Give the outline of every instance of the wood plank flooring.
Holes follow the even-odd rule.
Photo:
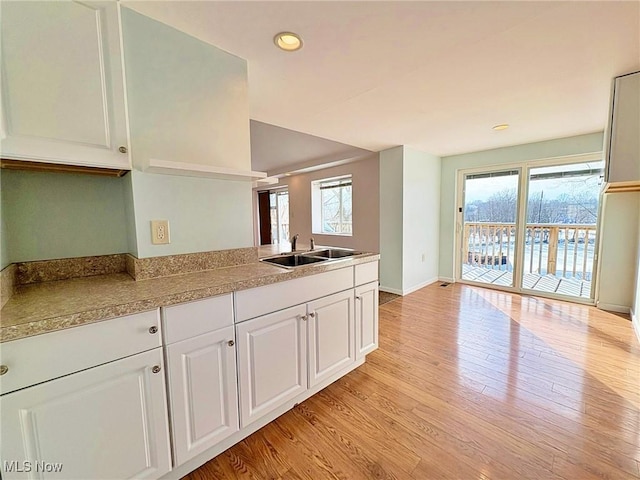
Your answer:
[[[437,283],[380,306],[380,348],[368,356],[365,364],[187,476],[187,480],[222,479],[509,479],[640,479],[640,348],[629,319],[585,306],[455,284],[443,288]]]

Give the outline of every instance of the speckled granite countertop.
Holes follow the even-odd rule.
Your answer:
[[[9,299],[0,312],[0,342],[8,341],[161,307],[269,284],[378,260],[380,255],[367,253],[346,259],[301,267],[289,270],[261,262],[255,262],[247,264],[166,277],[135,281],[127,273],[118,273],[24,285],[17,287],[16,293]]]

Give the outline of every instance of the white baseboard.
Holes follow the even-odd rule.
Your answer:
[[[427,286],[438,281],[438,280],[437,276],[433,278],[426,281],[403,290],[402,296],[403,295],[407,295]]]
[[[639,343],[640,343],[640,318],[638,318],[637,314],[631,308],[631,313],[630,311],[632,321],[632,325]]]
[[[597,308],[608,311],[619,313],[630,314],[630,310],[631,310],[629,306],[610,304],[599,302],[597,304]]]
[[[438,279],[437,280],[441,282],[451,283],[455,283],[455,279],[450,277],[438,277]]]
[[[398,295],[403,295],[403,294],[402,290],[395,289],[393,288],[387,287],[380,285],[379,287],[379,291],[390,293]]]

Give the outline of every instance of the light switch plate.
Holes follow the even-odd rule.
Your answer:
[[[170,242],[169,224],[168,220],[151,220],[151,240],[153,245],[169,244]]]

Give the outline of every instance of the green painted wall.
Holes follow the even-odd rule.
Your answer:
[[[101,177],[88,175],[11,171],[4,170],[0,179],[2,200],[2,267],[15,262],[122,253],[128,252],[125,217],[124,190],[125,179],[121,178]]]
[[[134,168],[146,167],[150,158],[175,162],[184,162],[247,170],[251,170],[247,61],[180,31],[126,8],[122,8],[122,28],[132,157]]]
[[[253,246],[252,199],[252,183],[170,175],[150,174],[132,170],[133,198],[137,243],[135,251],[139,258]],[[163,219],[169,220],[171,245],[151,245],[150,220]]]
[[[379,157],[380,198],[380,285],[382,289],[396,293],[402,293],[402,281],[403,251],[402,247],[403,231],[403,147],[399,146],[380,152]]]
[[[596,133],[521,145],[446,157],[442,158],[440,213],[440,252],[439,277],[452,280],[455,261],[454,257],[456,193],[457,172],[461,169],[465,169],[564,156],[603,151],[603,132]]]
[[[4,170],[0,169],[0,270],[4,269],[8,265],[11,263],[9,255],[7,233],[7,229],[5,224],[4,211],[4,204],[2,183],[3,171]]]

